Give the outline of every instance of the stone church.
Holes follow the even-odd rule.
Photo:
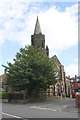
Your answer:
[[[31,44],[40,48],[42,52],[48,56],[49,56],[49,50],[47,45],[45,49],[45,35],[43,35],[41,30],[39,20],[37,15],[37,18],[35,26],[34,33],[31,37]]]
[[[48,56],[49,56],[49,49],[47,45],[45,49],[45,35],[43,35],[41,29],[39,21],[38,16],[37,17],[36,23],[35,26],[34,33],[35,34],[31,35],[31,45],[33,45],[39,47],[41,51],[42,52]],[[61,82],[56,84],[56,89],[60,88],[61,90],[62,85],[64,88],[65,84],[65,76],[64,67],[58,59],[56,55],[55,54],[52,58],[51,56],[51,60],[56,63],[54,64],[56,65],[54,69],[55,70],[57,79],[61,81]]]
[[[36,23],[35,26],[34,33],[35,34],[31,35],[31,45],[32,45],[36,46],[40,48],[42,52],[48,56],[49,56],[49,49],[47,45],[45,49],[45,35],[43,35],[41,29],[39,21],[38,16],[37,17]],[[56,55],[55,54],[52,58],[51,56],[51,60],[54,61],[55,61],[56,67],[55,66],[55,71],[57,71],[58,78],[61,79],[62,79],[64,70],[64,66],[61,64]]]

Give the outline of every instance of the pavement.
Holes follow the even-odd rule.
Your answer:
[[[67,104],[62,110],[62,111],[75,113],[80,113],[80,107],[76,107],[76,103],[75,99],[76,98],[72,99],[69,98],[71,100],[70,104]],[[68,99],[68,98],[64,98],[67,99]]]
[[[72,98],[70,104],[66,104],[68,105],[64,107],[63,110],[63,111],[67,112],[78,113],[79,115],[80,111],[80,107],[77,107],[76,105],[76,101],[74,97],[73,100]],[[68,98],[64,98],[67,99],[68,99]],[[71,98],[69,98],[69,99],[70,99]]]
[[[66,106],[63,110],[63,111],[68,112],[74,112],[79,113],[80,109],[80,108],[78,108],[75,106]]]

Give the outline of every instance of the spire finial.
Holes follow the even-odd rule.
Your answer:
[[[42,33],[41,30],[39,20],[37,15],[37,18],[35,26],[34,34],[38,34]]]

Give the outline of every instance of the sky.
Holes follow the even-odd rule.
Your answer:
[[[24,49],[25,45],[31,45],[31,35],[35,34],[34,33],[34,30],[37,17],[38,14],[38,16],[41,28],[43,34],[45,34],[45,44],[48,45],[49,49],[49,57],[55,56],[56,54],[61,63],[64,67],[66,74],[66,76],[70,75],[72,77],[76,75],[78,75],[78,2],[74,0],[70,2],[66,2],[66,0],[62,1],[59,0],[55,2],[54,0],[38,0],[40,1],[32,0],[3,0],[1,1],[0,2],[0,69],[0,74],[1,76],[4,72],[4,68],[2,67],[2,63],[3,65],[7,65],[7,62],[9,62],[13,63],[13,59],[15,56],[18,51],[19,53],[20,48],[23,47]]]

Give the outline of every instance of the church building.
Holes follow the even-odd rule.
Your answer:
[[[45,35],[43,35],[41,30],[39,20],[37,15],[36,25],[35,23],[35,26],[34,33],[35,34],[31,35],[31,45],[33,45],[39,47],[41,51],[47,55],[48,57],[49,55],[49,50],[47,45],[45,49]]]
[[[45,49],[45,35],[43,35],[41,29],[39,21],[38,16],[37,17],[36,23],[35,26],[34,33],[35,34],[31,35],[31,45],[33,45],[39,47],[41,51],[47,55],[48,57],[49,55],[49,49],[47,45]],[[55,54],[52,58],[51,56],[51,61],[52,59],[55,63],[56,64],[55,71],[57,71],[58,78],[60,79],[64,78],[61,76],[63,76],[64,68],[65,67],[61,64],[56,55]]]
[[[49,49],[47,45],[45,49],[45,35],[43,35],[41,29],[39,21],[38,16],[37,17],[36,23],[35,26],[34,33],[35,34],[31,35],[31,45],[33,45],[39,47],[41,51],[42,52],[48,56],[49,56]],[[52,58],[51,56],[51,59],[55,64],[56,65],[54,69],[56,73],[56,76],[59,81],[62,81],[60,83],[60,87],[62,85],[63,87],[65,83],[65,79],[64,76],[65,78],[64,74],[65,72],[64,71],[64,67],[58,59],[56,55],[55,54]],[[61,87],[60,88],[61,90]]]

